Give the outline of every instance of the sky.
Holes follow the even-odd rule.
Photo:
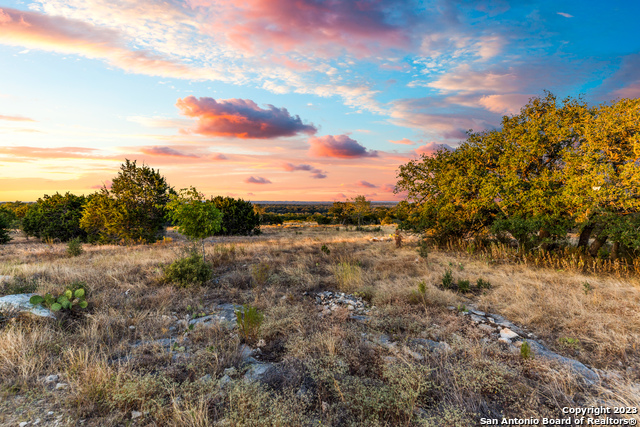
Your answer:
[[[593,105],[621,98],[640,98],[640,31],[637,24],[639,1],[373,0],[75,0],[0,1],[0,201],[33,201],[47,193],[89,194],[110,183],[126,158],[159,170],[177,190],[192,186],[209,196],[224,195],[255,201],[337,201],[361,195],[376,201],[401,200],[403,195],[393,193],[398,166],[443,147],[456,148],[466,137],[466,132],[497,128],[503,115],[517,114],[531,97],[542,96],[547,89],[560,99],[582,95]]]

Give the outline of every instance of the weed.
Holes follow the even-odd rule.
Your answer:
[[[442,277],[441,282],[444,289],[450,289],[453,287],[454,281],[451,269],[447,269]]]
[[[359,287],[362,283],[362,270],[360,266],[354,263],[342,262],[332,267],[334,276],[338,284],[339,289],[344,292],[349,292]]]
[[[583,290],[585,295],[588,295],[590,291],[594,290],[593,289],[592,285],[588,282],[584,282],[583,285]]]
[[[558,341],[561,346],[566,348],[577,349],[580,347],[580,343],[579,339],[575,338],[567,337],[562,337],[558,339]]]
[[[426,239],[422,239],[419,244],[418,251],[419,256],[426,259],[427,258],[429,253],[429,249],[428,244]]]
[[[476,282],[476,287],[479,289],[490,289],[492,286],[490,282],[481,278],[478,278]]]
[[[242,308],[235,310],[237,324],[245,340],[252,342],[257,341],[260,327],[264,319],[264,315],[258,309],[247,304],[242,306]]]
[[[324,244],[321,247],[321,251],[328,256],[331,252],[329,248]]]
[[[0,296],[27,293],[33,293],[37,288],[37,283],[34,279],[29,279],[29,280],[17,277],[15,277],[8,281],[0,282]]]
[[[182,287],[187,287],[193,284],[203,284],[211,279],[212,269],[207,263],[203,261],[201,255],[195,251],[191,251],[190,255],[186,257],[178,259],[164,269],[163,281],[176,284]]]
[[[262,287],[266,285],[270,277],[271,273],[271,268],[269,264],[265,262],[261,262],[257,264],[251,266],[251,275],[254,285]]]
[[[460,312],[468,312],[468,310],[464,304],[459,304],[457,307],[457,311]]]
[[[520,347],[520,355],[523,360],[528,360],[533,358],[533,355],[530,344],[525,340],[526,341],[523,341]]]
[[[78,237],[75,238],[70,240],[67,245],[67,254],[71,257],[79,256],[80,255],[84,252],[81,239]]]
[[[459,280],[458,283],[458,290],[461,292],[469,292],[470,290],[470,281],[468,280]]]

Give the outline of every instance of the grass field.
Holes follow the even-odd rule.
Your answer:
[[[395,229],[387,226],[380,232],[355,232],[340,227],[265,227],[261,236],[216,238],[206,243],[206,255],[214,270],[213,279],[203,286],[180,287],[162,280],[164,268],[182,255],[188,243],[180,236],[169,231],[172,240],[149,246],[84,246],[84,254],[69,258],[65,244],[47,244],[21,237],[0,248],[0,274],[14,277],[0,285],[0,296],[20,292],[57,293],[78,280],[86,284],[89,308],[48,321],[13,318],[7,312],[0,326],[0,425],[40,421],[40,425],[107,426],[111,425],[204,426],[391,425],[476,426],[482,418],[565,418],[562,407],[640,407],[640,282],[634,277],[599,276],[495,262],[462,254],[431,250],[426,258],[417,255],[417,239],[406,236],[400,249],[393,241],[371,241],[372,237],[388,237]],[[602,379],[590,384],[566,367],[541,357],[525,358],[450,308],[472,305],[484,311],[496,313],[534,333],[550,350],[593,367]],[[242,335],[238,330],[221,326],[188,328],[188,320],[211,313],[214,306],[226,303],[251,305],[265,315],[256,337]],[[367,321],[354,321],[345,307],[321,317],[312,294],[328,290],[357,294],[372,308]],[[244,380],[246,348],[261,348],[254,358],[276,368],[277,376],[261,382]],[[441,288],[442,278],[449,270],[454,281],[469,280],[472,286],[467,294]],[[410,346],[415,338],[447,343],[445,350],[431,351]],[[397,344],[390,346],[376,344],[382,335]],[[473,286],[480,278],[492,286],[479,290]],[[54,383],[44,381],[50,375],[60,376]],[[168,349],[158,340],[171,338]],[[638,421],[638,414],[622,416]]]

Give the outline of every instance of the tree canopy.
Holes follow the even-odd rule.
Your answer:
[[[543,97],[531,99],[519,114],[503,118],[500,129],[478,132],[469,132],[467,140],[453,151],[441,150],[431,156],[424,155],[401,166],[398,175],[397,192],[407,191],[408,199],[419,206],[403,227],[426,231],[440,242],[452,239],[508,234],[514,237],[523,251],[565,241],[569,231],[575,230],[583,234],[577,245],[586,247],[593,229],[598,234],[590,249],[593,256],[607,238],[612,239],[615,248],[640,249],[640,198],[638,193],[640,181],[640,99],[625,99],[591,108],[581,99],[568,98],[560,102],[549,92]]]

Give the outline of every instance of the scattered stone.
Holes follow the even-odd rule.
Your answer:
[[[486,316],[486,313],[483,312],[472,308],[469,308],[468,311],[473,314],[479,316]]]
[[[20,424],[19,422],[19,427],[24,427],[28,425],[30,423],[28,422],[21,422]]]
[[[485,318],[475,314],[471,314],[470,317],[475,323],[482,323],[486,321],[486,319]]]
[[[397,357],[391,356],[383,356],[382,359],[388,364],[392,364],[397,362],[398,361]]]
[[[210,327],[220,325],[230,329],[237,327],[235,311],[243,307],[242,306],[228,303],[227,304],[223,304],[212,307],[213,314],[193,319],[188,321],[188,326],[192,325],[195,327],[199,325],[203,327]]]
[[[270,363],[253,363],[249,365],[249,368],[244,375],[244,379],[249,382],[253,382],[257,381],[262,382],[268,382],[269,377],[273,375],[275,370],[274,364]]]
[[[420,338],[414,338],[409,340],[409,342],[418,346],[418,347],[426,349],[430,351],[447,351],[451,349],[448,343],[441,341],[439,342],[428,339]]]
[[[533,352],[534,356],[540,356],[560,363],[566,365],[575,373],[581,376],[585,381],[591,385],[597,382],[600,378],[598,374],[580,362],[557,354],[549,350],[543,345],[536,341],[528,340],[528,342]]]
[[[31,293],[29,294],[24,294],[8,295],[0,298],[0,310],[12,310],[42,318],[49,318],[56,319],[55,315],[48,309],[39,305],[35,306],[28,301],[35,293]]]
[[[170,349],[173,344],[176,343],[176,340],[171,338],[164,338],[151,341],[145,341],[139,340],[129,345],[133,348],[144,346],[160,346],[166,349]]]
[[[419,361],[420,361],[424,360],[424,356],[419,353],[412,350],[408,347],[404,346],[403,349],[404,353],[410,356]]]
[[[143,416],[143,413],[139,411],[135,411],[135,410],[131,412],[131,420],[139,418]]]
[[[344,307],[351,312],[351,317],[365,315],[369,313],[374,307],[367,309],[366,304],[362,299],[354,295],[338,292],[325,291],[317,293],[315,297],[317,306],[321,316],[331,313],[340,307]]]
[[[202,382],[207,382],[212,380],[212,378],[211,374],[207,374],[198,379]]]
[[[57,383],[55,389],[58,390],[63,390],[68,388],[68,384],[64,383]]]

